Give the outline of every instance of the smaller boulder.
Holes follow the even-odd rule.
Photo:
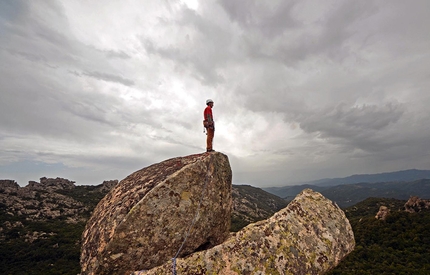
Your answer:
[[[320,194],[309,189],[305,189],[285,208],[275,214],[269,219],[249,225],[223,243],[210,249],[195,253],[185,258],[177,258],[176,263],[177,274],[185,275],[208,274],[226,275],[259,274],[323,274],[334,267],[355,248],[355,242],[353,232],[349,222],[344,213],[337,205]],[[134,275],[163,275],[172,273],[172,262],[170,261],[165,264],[147,271],[135,271]]]

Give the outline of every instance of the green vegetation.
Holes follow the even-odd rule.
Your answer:
[[[106,192],[101,192],[96,190],[97,186],[77,186],[71,190],[57,190],[58,193],[71,197],[77,201],[82,202],[89,210],[82,213],[79,217],[81,221],[77,223],[70,223],[66,222],[66,218],[63,216],[45,221],[35,221],[25,215],[12,215],[7,213],[7,208],[5,204],[0,203],[0,225],[3,229],[0,240],[0,274],[35,275],[75,275],[80,273],[80,266],[79,261],[81,244],[80,242],[82,233],[84,229],[86,221],[90,216],[91,212],[100,200],[105,196]],[[39,194],[48,192],[39,190],[35,197],[40,202],[43,200]],[[57,204],[60,211],[63,205],[61,201],[56,201],[52,200],[52,203]],[[45,202],[50,201],[45,199]],[[8,222],[10,226],[6,225]]]
[[[231,223],[230,232],[237,232],[250,223],[251,223],[266,219],[273,215],[274,213],[287,206],[288,203],[284,200],[259,188],[248,185],[233,185],[233,193],[232,195],[235,206],[240,204],[240,209],[235,209],[231,218]]]
[[[98,203],[106,194],[106,192],[97,192],[97,188],[99,188],[99,184],[98,186],[76,186],[74,189],[70,190],[61,190],[61,189],[56,191],[57,193],[68,196],[72,198],[77,201],[84,203],[90,209],[94,209]]]
[[[342,261],[340,265],[330,272],[329,274],[399,274],[430,274],[430,211],[415,213],[410,213],[403,211],[399,211],[406,201],[392,199],[370,198],[352,207],[346,209],[346,214],[350,221],[355,235],[356,245],[355,250]],[[385,221],[375,219],[375,217],[380,205],[384,205],[390,208],[391,212]]]
[[[422,198],[430,198],[430,179],[423,179],[411,182],[389,182],[367,183],[348,184],[329,187],[321,191],[322,195],[331,200],[336,202],[340,207],[344,208],[352,206],[370,197],[387,198],[393,198],[401,200],[407,200],[411,196],[418,196]]]
[[[255,205],[255,208],[266,212],[271,213],[268,217],[264,217],[264,219],[268,218],[274,213],[283,208],[287,206],[287,202],[284,200],[259,188],[254,187],[249,185],[232,185],[238,192],[240,198],[245,198]],[[233,193],[233,198],[237,197]]]
[[[80,254],[80,245],[79,241],[85,225],[84,223],[72,224],[68,224],[62,221],[36,222],[27,222],[23,220],[23,227],[13,228],[5,232],[5,239],[1,241],[0,258],[0,274],[29,274],[33,275],[76,274],[80,272],[79,258]],[[31,241],[31,236],[35,231],[39,233],[39,238]]]
[[[237,232],[249,224],[251,223],[245,220],[242,217],[234,216],[231,218],[231,223],[230,232]]]

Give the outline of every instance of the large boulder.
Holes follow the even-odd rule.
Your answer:
[[[129,274],[129,271],[148,269],[160,265],[175,256],[182,244],[191,224],[193,224],[192,230],[189,237],[182,247],[179,257],[183,257],[196,251],[209,248],[219,244],[226,240],[229,235],[230,221],[232,204],[231,195],[231,186],[232,174],[227,156],[220,153],[214,152],[175,158],[147,167],[132,174],[117,184],[98,204],[83,233],[83,241],[81,253],[81,262],[82,274]]]
[[[352,229],[343,211],[335,204],[318,193],[306,188],[287,207],[277,213],[269,219],[249,225],[221,244],[208,250],[197,252],[186,258],[176,259],[176,266],[177,274],[185,275],[208,274],[246,274],[250,275],[275,274],[322,274],[336,266],[341,260],[354,249],[355,243]],[[136,271],[135,274],[156,275],[163,275],[172,273],[172,262],[168,262],[163,265],[147,271]]]

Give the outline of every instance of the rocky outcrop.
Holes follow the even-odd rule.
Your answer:
[[[97,192],[106,193],[108,193],[112,188],[118,184],[118,180],[111,180],[107,181],[103,181],[103,183],[97,187]]]
[[[62,191],[69,191],[75,188],[74,182],[61,178],[46,178],[44,177],[40,179],[40,183],[31,180],[28,185],[24,187],[20,187],[15,181],[9,180],[0,180],[0,203],[3,205],[5,213],[10,216],[24,217],[29,221],[44,221],[56,219],[65,219],[75,224],[78,220],[76,217],[88,210],[82,203],[68,196],[58,193]]]
[[[11,193],[17,191],[20,187],[17,182],[16,182],[13,180],[0,180],[0,193]]]
[[[183,275],[212,274],[322,274],[334,267],[348,254],[354,249],[355,243],[352,228],[342,210],[335,204],[318,193],[306,188],[285,208],[266,220],[249,225],[221,244],[213,248],[193,254],[186,258],[177,259],[176,265],[177,273]],[[170,274],[172,270],[172,263],[168,262],[163,265],[147,271],[139,271],[134,274],[156,275]]]
[[[192,230],[179,255],[183,257],[196,251],[209,248],[221,243],[228,237],[230,225],[231,207],[231,170],[227,156],[216,152],[188,156],[171,159],[147,167],[132,174],[117,184],[100,202],[95,209],[83,233],[81,260],[82,274],[126,274],[130,271],[147,269],[160,265],[175,255],[182,244],[189,227],[195,221]]]
[[[386,220],[387,216],[390,214],[390,209],[386,206],[380,206],[379,210],[375,217],[376,219],[385,220]]]
[[[40,182],[30,181],[26,188],[36,190],[52,191],[59,190],[70,190],[75,188],[74,181],[70,181],[70,180],[57,177],[56,179],[43,177],[41,179],[40,177]]]
[[[0,180],[0,255],[1,261],[0,274],[62,274],[78,274],[79,269],[80,241],[83,229],[97,203],[107,194],[107,189],[118,181],[107,181],[99,185],[81,185],[71,186],[72,181],[60,178],[42,178],[41,183],[35,183],[21,188],[14,180]]]
[[[409,198],[409,200],[404,204],[405,211],[412,213],[421,212],[421,211],[430,209],[430,200],[424,200],[416,196],[413,196]]]

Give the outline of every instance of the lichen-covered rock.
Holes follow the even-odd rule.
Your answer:
[[[348,254],[354,249],[355,243],[352,228],[342,210],[335,204],[318,193],[306,188],[285,208],[266,220],[249,225],[222,244],[208,250],[195,253],[186,258],[177,259],[176,264],[177,274],[185,275],[214,274],[239,274],[258,275],[269,274],[273,275],[280,274],[322,274],[334,267]],[[141,273],[147,275],[163,275],[172,273],[172,263],[168,262],[163,265]]]
[[[67,179],[57,177],[56,179],[44,177],[40,178],[40,182],[41,183],[33,181],[29,181],[29,184],[25,187],[29,188],[27,189],[38,190],[52,191],[59,190],[70,190],[75,188],[74,181],[71,181]]]
[[[13,180],[0,180],[0,192],[4,193],[9,192],[9,193],[15,191],[19,189],[21,187]]]
[[[89,210],[83,203],[59,192],[69,192],[75,188],[74,182],[61,178],[48,178],[42,177],[40,183],[32,181],[25,187],[20,187],[14,180],[0,180],[0,202],[3,206],[4,212],[11,216],[19,217],[21,219],[25,218],[28,222],[41,222],[58,219],[66,220],[71,223],[76,223],[82,220],[82,218],[86,219],[82,215]]]
[[[416,213],[421,212],[421,211],[426,209],[430,209],[430,200],[424,200],[416,196],[411,196],[404,206],[406,212],[412,213]]]
[[[375,217],[376,219],[385,220],[386,220],[387,217],[390,213],[390,209],[388,207],[384,206],[380,206],[379,210]]]
[[[227,156],[216,152],[188,156],[171,159],[145,168],[132,174],[117,184],[100,202],[95,209],[84,231],[81,258],[82,274],[129,274],[129,271],[147,269],[160,265],[175,256],[183,241],[187,230],[198,212],[198,216],[191,232],[180,253],[181,258],[196,251],[217,245],[225,241],[229,234],[231,210],[231,170]]]

